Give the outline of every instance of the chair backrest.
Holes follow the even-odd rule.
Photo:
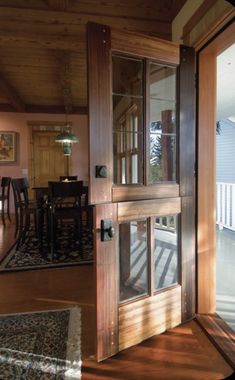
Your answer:
[[[77,181],[77,176],[60,176],[60,181]]]
[[[84,206],[88,206],[88,186],[83,186],[82,191],[82,205]]]
[[[58,182],[50,181],[49,183],[48,181],[49,191],[49,198],[52,203],[58,200],[58,198],[62,199],[67,198],[74,198],[74,204],[79,205],[80,203],[80,198],[82,194],[82,185],[83,181],[62,182]]]
[[[16,178],[12,179],[12,185],[15,203],[16,206],[22,204],[23,204],[26,206],[28,205],[29,201],[28,194],[28,190],[29,186],[27,178]]]
[[[1,195],[2,197],[9,196],[10,191],[11,177],[2,177],[1,182],[1,186],[2,190]]]

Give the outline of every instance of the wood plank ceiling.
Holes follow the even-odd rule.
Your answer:
[[[0,111],[29,112],[52,112],[87,113],[86,34],[86,22],[91,21],[129,30],[136,31],[166,39],[171,41],[171,22],[187,0],[80,0],[0,0]]]

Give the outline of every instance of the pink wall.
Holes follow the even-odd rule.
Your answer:
[[[0,176],[20,177],[28,175],[28,153],[29,130],[27,122],[37,121],[49,121],[47,122],[56,121],[54,122],[65,121],[65,116],[56,114],[34,114],[12,113],[6,113],[2,112],[0,115],[0,131],[10,131],[18,133],[18,148],[17,161],[11,164],[5,165],[0,164]],[[88,120],[86,115],[69,115],[69,121],[72,121],[73,131],[79,138],[79,142],[73,145],[71,158],[72,162],[72,170],[71,174],[78,175],[78,179],[88,181]]]

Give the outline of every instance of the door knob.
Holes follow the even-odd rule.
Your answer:
[[[101,241],[109,241],[114,237],[115,233],[115,229],[114,229],[112,220],[107,219],[105,220],[101,220]]]
[[[106,230],[110,238],[113,238],[115,233],[115,231],[114,227],[110,227]]]

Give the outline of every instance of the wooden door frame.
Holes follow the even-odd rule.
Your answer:
[[[198,147],[197,154],[198,158],[197,189],[197,252],[198,260],[197,264],[198,270],[198,286],[197,309],[197,313],[215,313],[216,307],[215,294],[216,280],[215,282],[216,252],[216,217],[215,166],[216,158],[215,154],[216,138],[215,128],[216,124],[216,56],[235,42],[235,23],[230,25],[205,47],[198,52]]]
[[[197,155],[198,159],[197,188],[197,314],[197,319],[228,362],[235,370],[234,345],[234,333],[229,327],[216,313],[216,74],[216,57],[235,42],[235,21],[233,20],[203,48],[198,53],[198,126]]]

